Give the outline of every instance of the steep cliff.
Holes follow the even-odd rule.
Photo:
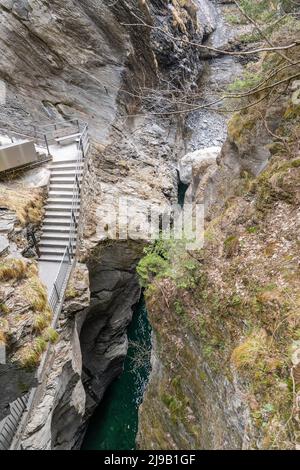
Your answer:
[[[228,127],[228,137],[216,164],[194,166],[191,186],[188,191],[188,199],[206,206],[205,244],[202,250],[190,252],[178,242],[156,246],[140,266],[147,288],[147,303],[151,322],[155,332],[152,375],[140,413],[139,446],[146,449],[299,449],[299,195],[299,104],[296,98],[294,80],[299,74],[297,45],[284,58],[277,54],[265,54],[249,69],[259,85],[267,75],[267,80],[238,103],[242,110],[231,118]],[[299,39],[299,22],[284,26],[271,37],[275,44],[283,33]],[[234,86],[246,89],[247,75]],[[157,263],[157,256],[164,258],[164,263]]]

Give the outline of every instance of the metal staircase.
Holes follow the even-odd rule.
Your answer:
[[[56,277],[52,289],[49,293],[49,304],[53,312],[52,328],[56,327],[64,297],[65,291],[71,271],[76,259],[77,230],[80,213],[81,186],[84,169],[84,162],[89,150],[88,126],[77,121],[71,118],[69,122],[61,122],[39,127],[32,126],[33,130],[28,126],[29,137],[33,139],[36,145],[47,150],[49,157],[55,145],[61,147],[60,152],[61,158],[55,158],[50,167],[50,183],[40,243],[36,246],[39,257],[39,263],[55,266]],[[10,414],[0,422],[0,450],[20,449],[19,440],[22,430],[25,426],[35,405],[38,387],[33,389],[27,394],[10,404]],[[47,372],[47,356],[50,350],[49,345],[37,372],[38,383],[43,383],[43,377]],[[72,145],[72,157],[64,158],[63,146]],[[14,131],[15,136],[23,138],[26,136]]]
[[[50,183],[48,197],[45,209],[45,216],[42,228],[42,234],[38,249],[39,253],[39,263],[57,263],[57,273],[49,298],[49,303],[55,315],[53,327],[55,328],[56,314],[62,302],[66,286],[75,258],[77,238],[77,230],[80,212],[81,189],[84,167],[84,161],[89,149],[88,125],[81,126],[77,120],[79,133],[74,133],[74,129],[70,128],[59,129],[56,124],[51,139],[59,141],[58,145],[62,147],[71,144],[71,156],[60,152],[61,157],[53,161],[50,168]]]
[[[45,217],[42,229],[43,234],[39,245],[40,251],[40,261],[61,261],[65,250],[68,245],[70,235],[72,216],[73,214],[77,221],[80,207],[80,198],[78,197],[74,206],[73,201],[73,197],[74,185],[77,181],[81,185],[83,173],[83,161],[79,165],[76,160],[68,161],[63,160],[52,163],[50,170],[51,172],[49,193],[46,207],[45,208]],[[75,237],[73,249],[75,249],[76,237]],[[72,228],[76,231],[76,226]]]

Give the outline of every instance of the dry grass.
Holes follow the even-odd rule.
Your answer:
[[[4,331],[0,330],[0,345],[6,345],[6,341],[7,341],[6,337],[6,333]]]
[[[36,315],[34,318],[33,326],[34,330],[38,332],[42,332],[49,324],[49,319],[47,315],[43,313],[43,314]]]
[[[25,277],[27,273],[28,265],[24,260],[9,258],[5,258],[0,261],[0,280],[3,281],[8,281],[13,279],[17,280],[21,280]]]
[[[0,183],[0,205],[16,213],[17,218],[22,226],[25,226],[30,223],[39,224],[42,220],[43,216],[44,196],[44,192],[42,189],[34,188],[10,188]]]
[[[46,350],[47,346],[47,342],[42,337],[38,337],[31,343],[25,346],[19,350],[17,357],[18,361],[22,367],[29,368],[35,368],[39,363],[42,353]]]
[[[235,348],[231,356],[231,360],[237,369],[238,369],[256,366],[255,365],[260,355],[267,352],[267,336],[265,331],[263,329],[252,332],[251,334],[244,342]]]
[[[57,342],[59,338],[59,336],[58,332],[51,327],[49,327],[44,330],[43,335],[44,340],[53,344]]]
[[[12,360],[19,362],[22,366],[32,368],[37,366],[40,360],[41,355],[46,348],[48,343],[54,343],[57,339],[58,335],[50,326],[52,318],[52,312],[49,306],[47,291],[38,276],[38,269],[36,263],[29,262],[21,259],[3,258],[0,263],[0,281],[6,281],[10,287],[14,287],[16,295],[10,295],[9,299],[10,303],[10,314],[5,321],[1,316],[5,316],[5,303],[0,304],[0,343],[6,343],[8,335],[12,336],[17,335],[14,341],[14,350],[12,353]],[[25,322],[23,327],[20,323],[20,308],[23,308]],[[22,340],[22,347],[18,346],[18,339],[19,335]],[[25,329],[20,332],[20,327]]]
[[[46,290],[44,286],[41,282],[37,275],[34,275],[28,279],[25,284],[22,288],[22,291],[24,296],[30,304],[30,305],[35,312],[43,312],[47,309],[48,305],[48,299]]]

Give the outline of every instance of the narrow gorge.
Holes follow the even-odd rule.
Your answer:
[[[32,136],[32,125],[60,125],[73,118],[88,125],[90,146],[83,165],[76,253],[55,326],[48,303],[49,295],[38,276],[39,249],[31,240],[40,239],[51,182],[49,161],[22,171],[0,175],[0,347],[4,346],[5,360],[0,360],[0,446],[21,450],[116,450],[299,449],[300,358],[299,209],[299,144],[300,118],[297,85],[300,79],[299,58],[300,31],[298,6],[288,2],[258,0],[254,2],[217,0],[51,0],[0,0],[0,82],[5,86],[5,100],[0,101],[0,150],[7,136]],[[149,219],[149,208],[165,208],[158,218],[160,231],[164,229],[164,212],[178,206],[202,206],[204,214],[204,245],[194,250],[187,249],[185,239],[144,236],[145,213]],[[11,412],[11,403],[31,396],[9,445],[1,440],[2,424]],[[123,204],[126,208],[126,234],[121,223]],[[177,221],[172,211],[171,229]]]

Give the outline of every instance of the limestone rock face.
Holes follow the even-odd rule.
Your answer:
[[[132,87],[132,77],[143,86],[151,86],[157,78],[158,67],[180,82],[190,78],[195,79],[200,69],[199,52],[188,44],[175,44],[169,36],[148,28],[122,26],[126,24],[145,22],[150,25],[167,27],[168,34],[174,36],[181,35],[201,41],[204,33],[205,23],[199,29],[197,19],[197,9],[192,0],[188,0],[183,6],[178,2],[152,0],[147,2],[123,1],[109,4],[103,1],[87,0],[67,0],[63,3],[57,0],[51,2],[32,0],[0,0],[0,47],[2,52],[0,60],[1,78],[6,84],[7,100],[0,113],[1,127],[8,125],[19,131],[32,121],[39,122],[49,119],[62,119],[66,116],[75,115],[89,122],[93,135],[99,139],[104,139],[117,112],[118,93],[125,76],[128,87]],[[130,90],[137,95],[137,88]]]

